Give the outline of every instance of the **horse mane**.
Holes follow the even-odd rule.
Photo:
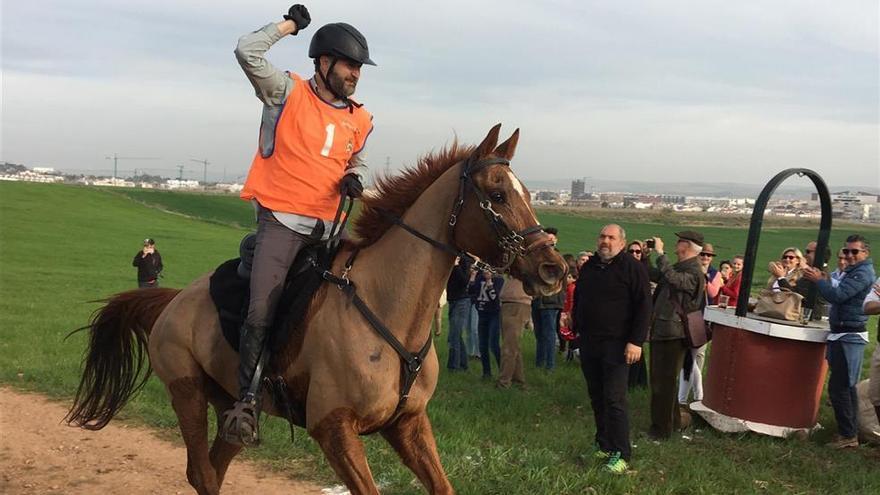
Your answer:
[[[467,158],[476,147],[460,145],[456,139],[451,144],[437,152],[432,152],[420,157],[415,165],[404,169],[400,174],[393,176],[379,176],[376,181],[376,192],[363,196],[361,212],[354,222],[354,230],[359,239],[356,243],[361,247],[366,247],[376,242],[393,225],[380,211],[384,211],[400,217],[432,183],[451,167]]]

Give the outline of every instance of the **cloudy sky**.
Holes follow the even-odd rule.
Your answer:
[[[675,182],[688,181],[763,183],[778,170],[796,165],[818,170],[830,184],[880,186],[880,80],[877,0],[768,0],[757,2],[671,0],[616,2],[590,0],[518,1],[350,1],[307,2],[314,23],[300,36],[283,39],[268,54],[275,66],[307,75],[313,73],[306,55],[309,37],[320,24],[342,20],[357,26],[367,37],[377,67],[364,68],[356,97],[374,114],[376,128],[367,146],[372,170],[384,170],[387,156],[395,169],[454,139],[477,142],[494,123],[502,122],[507,133],[518,127],[523,131],[513,169],[526,181],[588,176],[599,179]],[[289,6],[275,1],[139,0],[31,0],[2,2],[2,124],[0,160],[74,171],[108,171],[113,165],[105,156],[155,157],[159,160],[120,160],[119,167],[126,175],[136,168],[173,177],[178,164],[186,164],[187,176],[201,178],[201,166],[189,158],[208,158],[211,178],[244,176],[256,146],[261,106],[231,53],[239,36],[280,18]]]

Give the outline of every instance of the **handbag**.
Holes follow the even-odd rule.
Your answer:
[[[689,346],[694,349],[701,347],[706,344],[711,340],[711,330],[705,321],[703,315],[703,309],[685,313],[681,303],[673,296],[669,296],[674,309],[681,319],[685,336]]]
[[[777,319],[789,321],[798,321],[800,318],[803,296],[788,289],[782,288],[778,291],[774,291],[770,289],[765,289],[760,292],[754,312],[757,315]]]

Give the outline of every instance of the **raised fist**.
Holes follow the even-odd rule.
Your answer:
[[[294,22],[296,26],[296,31],[292,34],[296,35],[301,30],[305,29],[309,24],[311,20],[310,15],[306,7],[300,4],[296,4],[291,6],[287,14],[282,17],[286,20],[290,20]]]

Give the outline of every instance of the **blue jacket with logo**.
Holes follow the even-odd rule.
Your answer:
[[[831,304],[829,320],[832,333],[855,332],[864,331],[868,318],[862,309],[863,301],[873,285],[875,278],[875,273],[872,260],[868,259],[845,269],[845,275],[837,287],[833,287],[830,279],[822,279],[817,282],[817,287],[822,296]]]
[[[483,272],[479,272],[474,281],[470,283],[468,291],[476,307],[479,312],[495,312],[500,311],[500,300],[499,296],[505,280],[499,275],[493,275],[490,281],[485,280]]]

